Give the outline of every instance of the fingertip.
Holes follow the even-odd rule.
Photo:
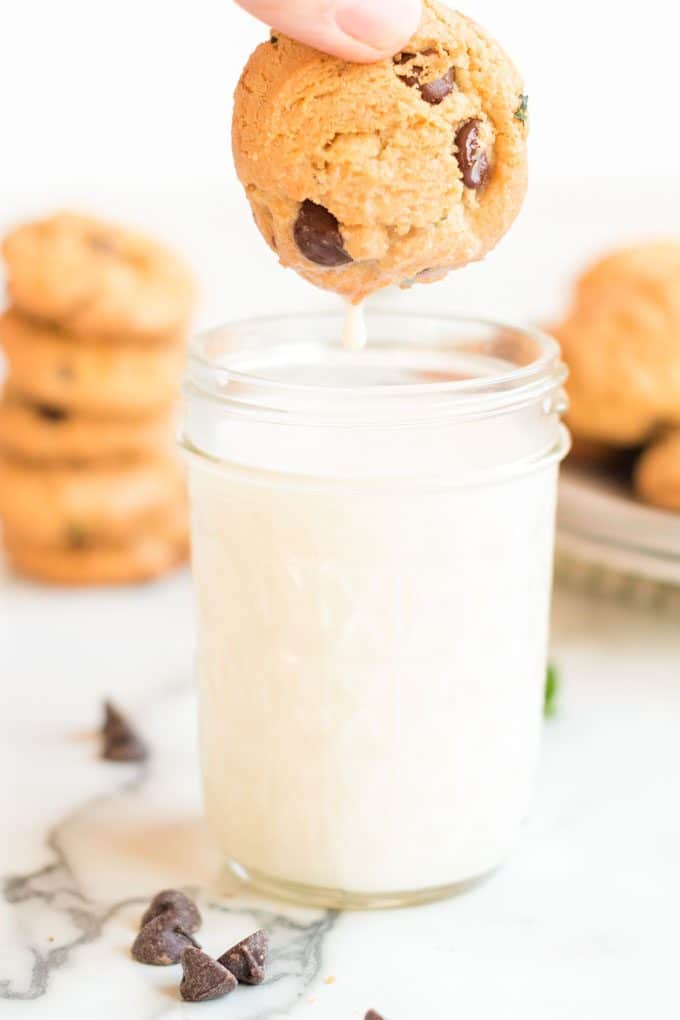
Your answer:
[[[340,0],[335,11],[335,21],[338,28],[349,40],[351,49],[351,41],[360,44],[353,59],[365,61],[380,59],[392,55],[400,50],[417,30],[422,14],[422,4],[420,0]]]

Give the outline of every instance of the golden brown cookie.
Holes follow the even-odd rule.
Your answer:
[[[7,269],[8,289],[14,303],[30,316],[56,323],[86,338],[104,335],[117,339],[126,335],[148,338],[182,328],[191,316],[195,300],[194,287],[189,271],[177,257],[149,238],[94,218],[62,212],[51,218],[21,226],[7,236],[3,248]]]
[[[440,279],[446,272],[483,257],[504,235],[519,211],[526,189],[527,102],[519,75],[503,50],[472,21],[433,0],[425,0],[421,27],[401,53],[390,59],[367,65],[347,64],[278,34],[254,52],[242,76],[235,98],[233,143],[236,166],[260,230],[281,261],[313,283],[357,301],[381,287]]]
[[[8,560],[15,571],[27,577],[54,584],[80,586],[125,584],[142,582],[158,577],[179,566],[187,560],[189,548],[186,532],[175,535],[160,533],[139,534],[120,544],[103,544],[75,549],[64,546],[38,546],[28,543],[23,536],[16,536],[10,532],[5,535],[5,543]]]
[[[141,417],[117,418],[97,416],[43,404],[35,404],[10,391],[6,391],[0,400],[0,451],[33,464],[88,464],[109,461],[129,460],[136,457],[172,449],[175,441],[174,432],[176,409],[171,407],[154,414]]]
[[[680,512],[680,431],[674,431],[661,439],[642,454],[637,464],[634,476],[634,483],[637,494],[647,503],[665,509]]]
[[[0,516],[7,530],[16,537],[24,536],[31,545],[51,545],[75,548],[98,543],[123,540],[181,510],[185,503],[184,472],[175,458],[159,456],[129,463],[82,468],[47,466],[34,467],[5,457],[0,459]]]
[[[0,342],[8,362],[8,376],[11,387],[36,403],[89,413],[139,416],[164,408],[176,398],[185,358],[182,334],[171,334],[162,342],[140,345],[133,342],[101,343],[82,343],[73,335],[46,324],[39,324],[21,315],[15,310],[9,310],[0,319]]]
[[[577,434],[585,438],[618,446],[635,446],[647,441],[660,425],[680,424],[680,243],[665,242],[637,246],[614,253],[593,266],[579,281],[570,315],[555,331],[571,373],[567,386],[570,399],[569,423]]]

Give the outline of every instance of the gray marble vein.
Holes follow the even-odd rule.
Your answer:
[[[18,987],[12,978],[0,977],[0,998],[18,1000],[36,999],[44,995],[48,988],[51,973],[66,964],[74,950],[97,939],[107,922],[116,912],[136,901],[127,899],[106,906],[87,900],[79,887],[77,878],[62,845],[62,834],[65,829],[93,809],[114,798],[140,789],[147,773],[147,766],[134,767],[134,775],[128,776],[115,790],[91,798],[54,825],[48,832],[45,841],[52,858],[48,864],[33,872],[22,875],[6,876],[3,881],[2,891],[5,902],[18,910],[34,901],[39,901],[53,913],[67,918],[76,933],[73,938],[54,945],[44,952],[35,945],[28,946],[33,962],[28,982],[24,987]]]
[[[114,821],[125,814],[125,798],[134,794],[153,802],[154,794],[150,765],[121,766],[122,776],[113,788],[93,795],[59,820],[45,834],[48,862],[30,873],[9,875],[0,879],[4,903],[12,912],[23,964],[5,963],[7,973],[0,973],[0,999],[18,1001],[38,999],[48,994],[53,973],[75,962],[77,951],[101,938],[108,923],[119,913],[132,906],[142,907],[147,900],[137,895],[112,901],[86,894],[77,862],[87,827],[104,807]],[[231,931],[237,926],[266,929],[270,935],[271,949],[265,985],[247,991],[239,989],[238,1020],[266,1020],[269,1016],[286,1016],[317,978],[322,967],[322,942],[337,920],[336,912],[290,910],[287,914],[268,910],[265,901],[253,898],[250,902],[232,894],[224,903],[214,898],[208,889],[193,888],[192,893],[199,901],[206,920],[217,921],[222,916],[231,920],[224,928]],[[160,704],[187,693],[188,683],[173,681],[161,685],[149,698],[158,714]],[[169,1016],[178,1005],[173,988],[169,988],[170,1001],[159,993],[157,1017]],[[44,946],[45,932],[51,931],[49,947]],[[156,994],[150,983],[149,996]]]

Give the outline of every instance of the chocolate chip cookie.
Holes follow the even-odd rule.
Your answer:
[[[16,572],[33,579],[54,584],[80,586],[130,584],[154,579],[181,565],[188,558],[188,540],[185,531],[179,530],[176,535],[159,533],[155,531],[141,532],[121,542],[99,542],[78,549],[62,544],[44,546],[33,544],[24,537],[9,530],[5,534],[5,548],[9,563]]]
[[[3,245],[9,293],[14,304],[28,316],[52,322],[82,336],[126,336],[144,339],[182,328],[190,317],[195,301],[194,286],[190,272],[180,260],[156,242],[142,235],[94,218],[67,213],[62,213],[51,218],[21,226],[8,235]]]
[[[32,464],[78,464],[83,465],[111,461],[123,461],[171,448],[174,442],[175,408],[171,406],[151,415],[122,417],[99,416],[30,401],[7,389],[0,400],[0,451]]]
[[[570,402],[568,421],[575,434],[586,439],[621,447],[634,447],[646,442],[664,425],[680,425],[680,244],[671,241],[636,246],[618,251],[602,259],[584,274],[578,283],[571,308],[566,318],[554,331],[561,344],[570,375],[567,386]]]
[[[650,446],[641,456],[636,466],[634,477],[635,490],[641,499],[650,504],[663,509],[680,512],[680,430],[671,432]]]
[[[51,325],[38,323],[11,309],[0,318],[0,342],[8,362],[8,375],[10,386],[37,404],[87,413],[140,416],[164,408],[176,398],[185,358],[184,333],[168,334],[161,340],[143,345],[131,341],[82,343],[76,335]]]
[[[355,302],[381,287],[438,280],[449,271],[481,258],[502,238],[519,211],[526,189],[527,102],[519,75],[501,48],[472,21],[433,0],[425,0],[421,26],[404,50],[390,59],[367,65],[351,65],[277,34],[252,55],[236,91],[232,139],[236,166],[260,230],[281,261],[318,286],[333,290]]]
[[[93,466],[86,470],[73,467],[51,465],[35,467],[4,457],[0,458],[0,515],[6,532],[17,540],[23,536],[32,547],[49,546],[78,550],[102,543],[124,541],[142,530],[161,529],[169,516],[174,522],[182,516],[186,522],[186,500],[183,468],[174,458],[159,455],[124,464]]]

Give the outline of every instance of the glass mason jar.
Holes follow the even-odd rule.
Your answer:
[[[557,474],[569,441],[560,420],[565,372],[555,341],[537,332],[465,319],[375,313],[368,316],[369,346],[360,352],[342,348],[340,315],[259,319],[221,328],[199,338],[192,352],[186,389],[185,447],[189,452],[194,572],[197,604],[200,743],[208,821],[234,871],[265,891],[304,902],[342,907],[392,906],[435,899],[496,868],[515,845],[530,800],[542,725]]]

